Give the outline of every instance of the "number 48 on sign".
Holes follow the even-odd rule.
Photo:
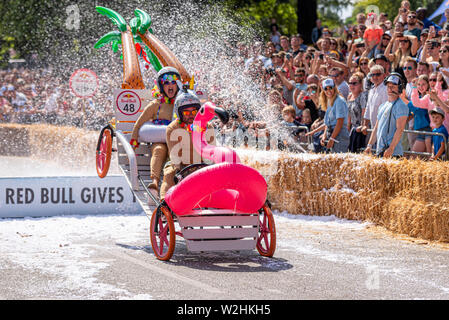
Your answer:
[[[140,98],[135,92],[131,91],[122,91],[117,97],[116,105],[119,111],[124,114],[127,115],[133,115],[137,113],[140,109],[141,107],[141,100]]]

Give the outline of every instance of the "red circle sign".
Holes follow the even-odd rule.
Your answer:
[[[82,98],[89,98],[95,95],[98,87],[98,78],[95,72],[91,70],[87,69],[78,69],[71,75],[70,80],[70,87],[72,91],[77,97]]]
[[[126,90],[122,92],[117,96],[116,105],[118,109],[121,113],[129,116],[132,115],[136,114],[140,110],[141,106],[141,100],[140,98],[135,92]]]

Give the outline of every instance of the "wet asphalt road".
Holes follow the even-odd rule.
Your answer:
[[[73,220],[66,225],[83,222],[83,231],[65,230],[60,221],[65,218],[13,220],[0,220],[0,299],[82,299],[154,299],[158,300],[197,299],[265,300],[330,299],[449,299],[449,253],[448,246],[393,235],[371,225],[320,217],[294,217],[276,214],[277,236],[277,249],[273,258],[261,257],[256,251],[193,253],[187,251],[183,239],[178,237],[175,252],[170,262],[161,262],[154,258],[148,236],[149,221],[146,216],[124,216],[118,223],[136,232],[131,236],[125,237],[115,230],[102,234],[95,229],[104,218],[92,222],[87,218]],[[44,226],[50,226],[55,220],[62,236],[55,241],[54,248],[50,250],[48,245],[35,245],[45,235]],[[31,245],[37,246],[29,251]]]

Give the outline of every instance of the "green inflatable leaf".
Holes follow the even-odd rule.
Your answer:
[[[140,20],[140,25],[138,29],[139,32],[143,34],[144,34],[151,25],[151,19],[147,12],[142,11],[144,10],[136,9],[134,12],[135,16],[139,18]]]
[[[115,41],[119,41],[117,42],[121,43],[121,33],[118,31],[112,31],[104,35],[95,43],[94,48],[98,49],[109,43]]]
[[[112,20],[113,23],[118,27],[121,32],[123,32],[127,31],[127,25],[125,19],[118,13],[111,9],[99,6],[96,6],[96,11]]]
[[[144,49],[147,55],[148,59],[155,70],[157,72],[159,72],[162,68],[162,66],[160,62],[156,56],[154,54],[146,45]]]
[[[130,20],[130,24],[131,30],[133,35],[136,35],[137,33],[137,31],[140,25],[140,19],[137,17],[134,18]]]
[[[115,54],[117,51],[118,51],[120,42],[116,41],[113,41],[112,45],[112,49]]]

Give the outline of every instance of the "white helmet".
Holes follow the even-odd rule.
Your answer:
[[[175,76],[177,77],[172,77],[174,81],[175,80],[181,80],[181,77],[177,69],[172,67],[168,67],[165,67],[160,70],[157,75],[157,85],[159,92],[165,95],[166,95],[165,91],[163,89],[163,81],[166,80],[162,78],[172,75],[170,76]]]
[[[183,88],[180,92],[176,98],[174,105],[174,113],[176,114],[177,118],[183,121],[182,116],[182,110],[189,107],[195,107],[199,110],[201,108],[201,104],[200,100],[197,96],[194,91]]]

